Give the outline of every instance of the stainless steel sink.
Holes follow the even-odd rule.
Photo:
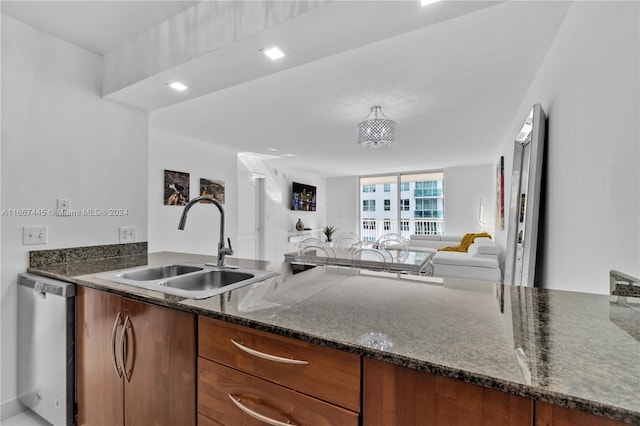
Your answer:
[[[277,276],[277,272],[239,268],[228,266],[224,267],[201,264],[174,264],[162,266],[140,268],[124,271],[111,272],[96,274],[96,278],[146,289],[159,291],[168,294],[191,299],[203,299]]]
[[[203,270],[202,267],[183,265],[169,265],[165,266],[161,266],[130,272],[125,272],[120,275],[122,278],[139,281],[146,281],[155,280],[177,276],[189,273]]]
[[[191,291],[199,291],[215,289],[239,282],[254,278],[253,274],[246,272],[241,272],[229,270],[214,270],[191,276],[185,276],[174,279],[168,280],[162,285],[169,287]]]

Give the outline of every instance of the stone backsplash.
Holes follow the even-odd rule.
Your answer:
[[[29,251],[29,267],[39,267],[55,265],[68,265],[80,262],[94,261],[127,257],[131,256],[138,257],[147,256],[148,242],[138,242],[134,243],[105,245],[78,247],[45,250]]]

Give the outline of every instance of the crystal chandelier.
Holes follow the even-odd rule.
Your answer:
[[[358,145],[362,148],[370,148],[377,149],[396,145],[395,138],[395,122],[386,118],[383,112],[381,106],[373,106],[365,120],[358,125]],[[385,118],[377,118],[379,113]],[[373,114],[375,118],[368,119]]]

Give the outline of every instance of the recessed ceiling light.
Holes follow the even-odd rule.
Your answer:
[[[279,149],[273,148],[267,148],[268,151],[277,152],[278,150]]]
[[[426,6],[432,3],[434,3],[439,1],[441,0],[421,0],[420,2],[422,7]]]
[[[281,58],[285,56],[285,54],[279,47],[275,46],[267,49],[263,49],[264,54],[268,56],[271,60],[276,60]]]
[[[183,91],[188,89],[189,87],[182,83],[178,81],[173,81],[175,82],[168,83],[169,87],[177,91]]]

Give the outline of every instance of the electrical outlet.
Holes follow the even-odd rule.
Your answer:
[[[57,199],[56,212],[58,216],[65,216],[68,211],[69,211],[71,207],[70,203],[70,199]]]
[[[120,226],[119,229],[119,242],[122,243],[128,243],[135,242],[136,238],[136,230],[135,226]]]
[[[48,227],[44,226],[24,226],[23,229],[23,245],[48,244]]]

